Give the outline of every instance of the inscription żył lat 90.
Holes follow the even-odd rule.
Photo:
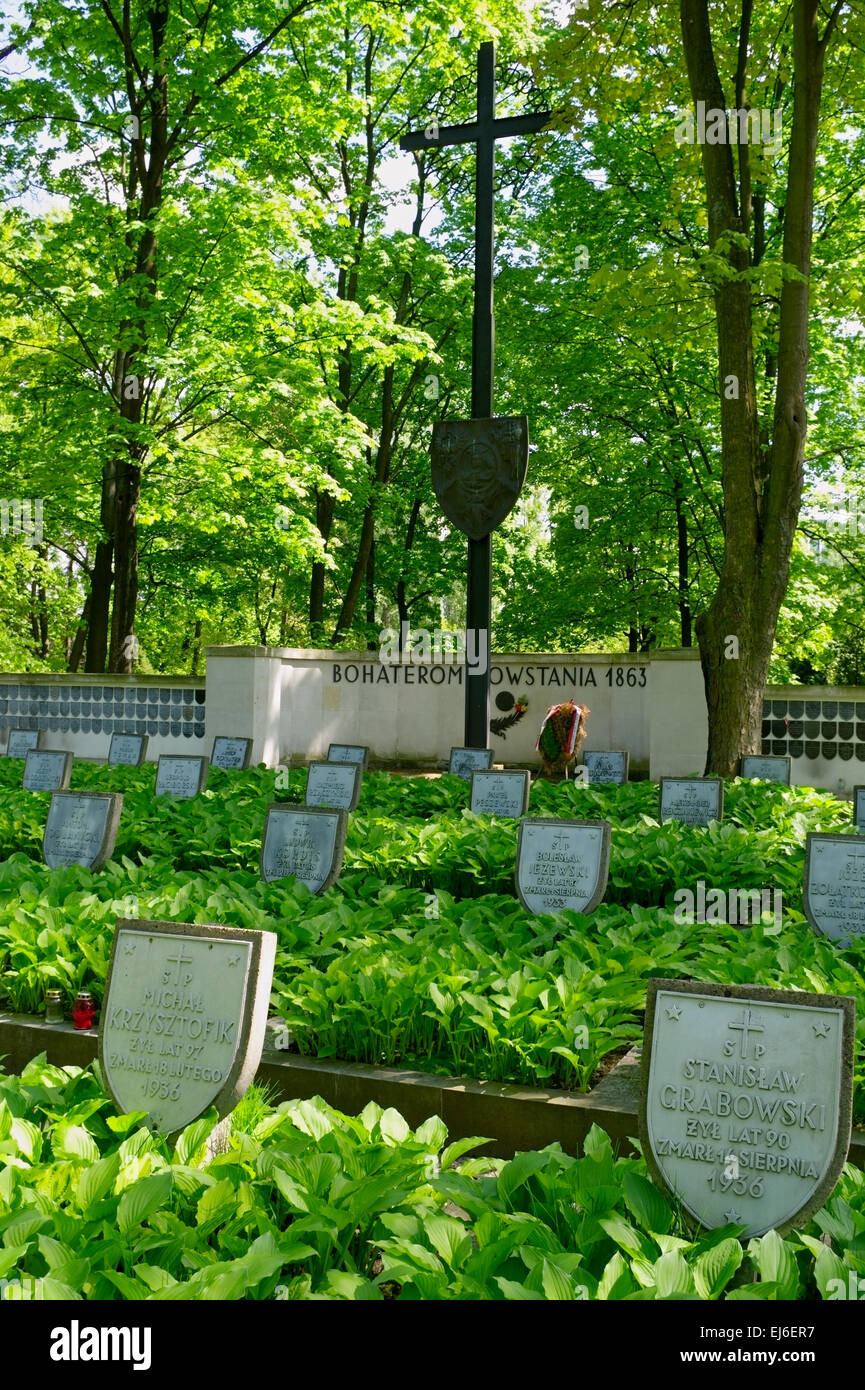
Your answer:
[[[656,1180],[666,1184],[703,1226],[743,1225],[745,1238],[805,1222],[829,1197],[846,1159],[851,1130],[853,1045],[856,1005],[851,997],[653,979],[648,986],[643,1064],[640,1126],[645,1156]]]
[[[803,890],[803,906],[808,921],[815,930],[832,939],[843,948],[865,936],[865,839],[858,835],[810,834],[806,838],[806,848]]]
[[[505,771],[475,770],[471,776],[470,810],[475,813],[517,819],[527,812],[530,790],[530,772],[526,770],[509,770]]]
[[[342,864],[348,814],[343,810],[304,808],[277,803],[268,808],[262,840],[260,863],[260,877],[265,881],[276,881],[293,875],[315,895],[335,882]]]
[[[550,818],[531,818],[520,821],[517,850],[516,885],[519,898],[525,908],[532,913],[546,913],[567,910],[588,913],[601,901],[606,887],[609,865],[611,827],[608,821],[568,821]]]
[[[47,865],[52,868],[75,864],[95,870],[100,868],[113,851],[123,802],[122,796],[115,793],[107,794],[59,791],[52,794],[43,835],[43,854]]]
[[[675,820],[690,826],[707,826],[711,820],[720,821],[723,815],[723,780],[719,778],[670,778],[663,777],[660,781],[659,808],[659,821]]]
[[[275,933],[214,926],[122,921],[116,929],[100,1026],[100,1063],[113,1100],[122,1114],[143,1109],[158,1130],[170,1135],[193,1121],[213,1104],[221,1115],[231,1110],[255,1076],[264,1040],[276,942]]]

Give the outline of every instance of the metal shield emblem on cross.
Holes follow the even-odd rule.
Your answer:
[[[514,507],[524,483],[528,464],[528,420],[526,416],[436,422],[433,428],[431,470],[433,487],[440,506],[447,519],[473,540],[480,540],[501,524]]]

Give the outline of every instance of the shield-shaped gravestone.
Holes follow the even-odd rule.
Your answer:
[[[47,865],[52,868],[75,864],[95,870],[99,869],[113,852],[123,801],[122,795],[59,791],[52,794],[43,836],[43,854]]]
[[[791,755],[744,755],[741,760],[740,767],[740,774],[742,778],[772,781],[789,785],[791,777]]]
[[[266,881],[274,881],[293,875],[314,894],[322,892],[337,879],[342,863],[347,825],[347,813],[343,810],[300,807],[276,803],[269,806],[263,834],[260,861],[260,877]]]
[[[550,818],[528,818],[520,821],[517,852],[516,885],[519,898],[525,908],[534,914],[570,910],[585,913],[592,911],[602,898],[606,887],[609,865],[611,827],[608,821],[572,821]]]
[[[865,833],[865,787],[859,786],[853,788],[853,818],[856,830],[861,833]]]
[[[643,1150],[655,1180],[669,1187],[692,1215],[705,1226],[743,1225],[747,1238],[774,1228],[782,1232],[805,1222],[828,1199],[846,1159],[851,1129],[855,1003],[848,997],[659,979],[649,981],[642,1064],[641,1131]]]
[[[865,840],[859,835],[807,834],[806,841],[803,898],[804,911],[809,922],[816,931],[831,938],[842,948],[865,936]]]
[[[492,750],[487,749],[452,747],[450,751],[449,765],[448,770],[450,774],[460,777],[463,781],[470,781],[473,772],[479,770],[490,770],[492,762]]]
[[[112,733],[107,761],[110,766],[139,766],[144,762],[148,741],[148,735],[121,733]]]
[[[250,764],[252,745],[252,738],[215,736],[210,761],[210,765],[225,770],[247,770]]]
[[[473,540],[479,540],[498,527],[515,505],[525,480],[529,446],[527,416],[438,421],[433,427],[431,476],[436,497],[446,518]]]
[[[365,770],[367,766],[369,755],[369,747],[367,746],[332,743],[328,747],[327,762],[360,763]]]
[[[470,809],[476,813],[517,819],[527,812],[530,790],[530,772],[526,770],[509,770],[505,771],[475,770],[471,775],[471,794]]]
[[[624,750],[585,750],[583,754],[583,764],[586,769],[586,782],[593,784],[598,783],[621,784],[626,783],[628,779],[629,753]]]
[[[721,778],[660,778],[659,821],[675,820],[690,826],[706,826],[712,821],[721,821],[723,814],[723,803],[724,785]]]
[[[170,1135],[185,1127],[213,1105],[221,1117],[231,1111],[253,1080],[261,1055],[266,1026],[276,944],[275,933],[234,927],[123,920],[116,925],[99,1030],[100,1067],[110,1093],[120,1113],[145,1110],[153,1127]]]
[[[155,795],[169,795],[180,798],[193,798],[205,788],[208,771],[207,759],[202,756],[177,755],[160,755],[158,762],[155,789]]]
[[[20,729],[10,729],[8,734],[7,749],[7,756],[25,758],[28,751],[40,748],[42,739],[42,731],[33,729],[24,730]]]
[[[65,751],[32,749],[27,752],[22,782],[23,789],[37,791],[54,791],[66,789],[69,783],[74,755]]]
[[[342,763],[316,762],[309,764],[305,800],[307,806],[326,807],[351,811],[355,809],[360,794],[363,769],[361,764],[356,762]]]

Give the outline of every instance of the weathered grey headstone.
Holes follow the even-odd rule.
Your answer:
[[[721,778],[664,778],[660,782],[660,799],[659,818],[661,822],[673,820],[692,826],[707,826],[712,820],[721,821],[723,814],[724,783]]]
[[[790,755],[743,755],[740,766],[740,774],[742,778],[767,780],[782,783],[789,785],[791,777],[791,764],[792,760]]]
[[[836,941],[842,948],[865,936],[865,840],[859,835],[807,834],[803,889],[803,906],[808,921],[816,931]]]
[[[293,875],[314,894],[322,892],[336,880],[341,869],[347,825],[347,813],[343,810],[302,807],[276,803],[269,806],[262,839],[259,876],[266,881],[274,881]]]
[[[42,750],[32,749],[27,752],[22,782],[23,789],[35,791],[58,791],[68,787],[74,757],[73,753],[57,750]]]
[[[625,750],[585,750],[583,754],[583,764],[586,769],[586,779],[591,784],[599,783],[622,784],[628,781],[629,753]]]
[[[316,807],[327,807],[349,811],[355,810],[361,789],[363,769],[361,764],[356,762],[344,763],[315,762],[309,764],[305,799],[306,805]]]
[[[524,816],[528,808],[530,789],[530,772],[526,770],[509,770],[505,771],[477,770],[471,773],[471,794],[470,809],[476,813],[517,819]]]
[[[109,1091],[120,1113],[147,1111],[151,1125],[167,1135],[179,1131],[213,1106],[222,1117],[231,1111],[254,1079],[264,1042],[277,938],[273,932],[214,925],[188,925],[157,921],[122,920],[116,925],[99,1030],[100,1065]]]
[[[644,1154],[655,1180],[667,1186],[703,1226],[742,1225],[745,1238],[802,1224],[828,1200],[846,1160],[851,1130],[855,1004],[850,997],[657,979],[648,982],[642,1067],[641,1134]]]
[[[59,791],[52,794],[43,835],[43,854],[47,865],[52,869],[74,863],[95,870],[99,869],[113,853],[123,801],[122,795],[82,792]]]
[[[43,734],[41,730],[32,730],[9,729],[6,756],[11,757],[18,757],[25,758],[28,750],[41,748]]]
[[[865,833],[865,786],[856,786],[853,790],[853,819],[857,831],[861,833]]]
[[[531,913],[545,913],[569,910],[585,913],[592,911],[604,895],[608,877],[611,833],[610,823],[604,820],[572,821],[553,818],[527,818],[520,822],[517,848],[516,887],[521,903]]]
[[[252,745],[252,738],[215,736],[210,761],[211,765],[226,770],[247,770],[250,764]]]
[[[158,762],[155,789],[155,795],[170,795],[180,798],[192,798],[204,789],[207,781],[208,769],[207,759],[202,756],[178,755],[160,755]]]
[[[143,764],[147,749],[149,735],[118,733],[112,733],[107,761],[110,766],[139,766]]]
[[[360,763],[366,769],[369,756],[369,746],[332,743],[328,747],[327,762]]]
[[[466,781],[470,781],[472,773],[479,770],[490,770],[492,762],[492,749],[485,749],[452,747],[450,753],[449,766],[448,770],[450,774],[455,775]]]

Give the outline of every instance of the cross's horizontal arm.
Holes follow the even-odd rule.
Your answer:
[[[438,128],[435,136],[428,136],[425,131],[414,132],[400,139],[400,148],[406,151],[475,142],[491,131],[493,139],[532,133],[544,127],[552,117],[550,111],[535,114],[496,119],[491,124],[474,122]]]

